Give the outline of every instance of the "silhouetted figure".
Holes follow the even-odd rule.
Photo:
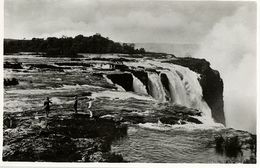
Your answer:
[[[92,100],[94,99],[89,99],[89,103],[88,101],[89,105],[88,106],[88,110],[90,114],[90,118],[94,117],[93,116],[93,114],[91,110],[90,109],[92,105]]]
[[[75,96],[74,105],[74,110],[77,115],[77,108],[78,102],[78,98],[79,97]]]
[[[52,104],[52,103],[49,99],[49,98],[48,96],[44,102],[44,107],[47,118],[48,116],[48,115],[50,111],[50,104]]]

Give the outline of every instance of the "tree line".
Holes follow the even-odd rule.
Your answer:
[[[4,54],[16,53],[21,52],[34,52],[38,53],[41,52],[47,55],[58,56],[74,56],[78,53],[114,53],[137,54],[142,54],[146,52],[143,48],[139,49],[135,49],[135,45],[131,44],[115,42],[108,38],[102,37],[99,33],[92,36],[86,37],[82,35],[78,35],[73,38],[64,36],[60,38],[52,37],[48,37],[47,39],[39,38],[33,38],[30,40],[18,40],[4,39]]]

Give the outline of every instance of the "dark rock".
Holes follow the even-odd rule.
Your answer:
[[[81,59],[77,58],[71,58],[71,61],[81,61]]]
[[[178,122],[180,119],[181,118],[173,117],[161,117],[159,120],[164,124],[172,124],[170,125],[178,124]]]
[[[239,153],[241,152],[241,147],[242,145],[238,138],[238,136],[234,136],[230,137],[226,137],[224,144],[224,147],[226,155],[230,157],[236,157],[238,154]]]
[[[169,92],[170,92],[169,85],[169,80],[166,74],[162,73],[161,74],[161,81],[165,89]]]
[[[254,135],[248,132],[239,130],[235,130],[231,128],[227,129],[224,129],[217,133],[218,134],[214,136],[214,143],[216,151],[217,152],[223,155],[224,153],[227,157],[232,158],[242,157],[243,158],[242,162],[245,163],[255,163],[256,159],[256,135]],[[235,162],[231,160],[227,160],[227,162]]]
[[[17,132],[16,130],[10,131],[6,130],[4,134],[5,139],[4,143],[3,158],[4,161],[38,161],[61,162],[71,162],[82,161],[87,162],[91,161],[106,162],[124,162],[122,156],[111,152],[111,146],[112,140],[127,135],[127,126],[123,125],[119,122],[115,122],[112,120],[98,118],[94,119],[90,119],[88,114],[84,114],[55,114],[47,119],[44,117],[40,119],[41,121],[39,126],[35,123],[35,119],[21,116],[20,117],[16,116],[19,122],[17,125],[19,126]],[[4,122],[7,123],[7,118]],[[29,125],[26,124],[28,121]]]
[[[130,70],[129,67],[123,64],[116,64],[115,63],[114,68],[119,70],[122,71],[129,71]]]
[[[47,136],[49,137],[41,136],[34,136],[23,139],[10,146],[12,152],[4,150],[3,155],[3,160],[6,161],[60,161],[72,161],[79,157],[76,153],[76,147],[72,142],[70,138],[65,136],[53,134],[51,134]]]
[[[4,127],[9,128],[15,128],[17,125],[15,117],[14,117],[10,115],[11,116],[8,116],[4,117],[3,124],[4,122]]]
[[[108,74],[107,77],[115,84],[117,84],[121,86],[127,91],[133,91],[133,79],[132,74],[128,73],[119,73],[117,74]]]
[[[220,135],[222,134],[218,135],[214,137],[215,139],[215,144],[216,144],[215,148],[218,153],[223,154],[223,148],[225,140],[224,139],[222,135]]]
[[[144,116],[134,115],[126,115],[123,117],[123,121],[126,121],[130,122],[134,124],[145,123]]]
[[[17,79],[15,78],[10,78],[12,79],[6,78],[4,80],[4,86],[18,85],[19,83]]]
[[[202,124],[202,122],[197,119],[192,117],[188,117],[186,120],[189,122],[195,123],[198,124]]]
[[[23,63],[15,63],[5,62],[4,64],[4,68],[7,69],[23,69],[22,64]]]

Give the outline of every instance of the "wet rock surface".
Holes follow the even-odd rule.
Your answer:
[[[9,128],[9,124],[5,121],[3,160],[6,161],[34,161],[73,162],[79,161],[86,162],[122,162],[124,161],[121,155],[110,152],[110,147],[112,140],[126,135],[127,130],[127,126],[118,122],[117,123],[111,120],[95,118],[89,118],[89,115],[83,114],[68,114],[60,113],[58,114],[52,114],[48,119],[44,116],[31,114],[28,116],[23,113],[21,117],[16,116],[17,119],[15,128]]]
[[[216,152],[222,155],[226,155],[231,159],[226,160],[226,163],[236,163],[235,158],[239,157],[243,157],[242,162],[245,163],[256,163],[256,135],[246,132],[247,131],[236,130],[229,128],[230,129],[225,129],[220,131],[215,134],[214,139],[214,144]],[[243,158],[247,153],[247,158]]]

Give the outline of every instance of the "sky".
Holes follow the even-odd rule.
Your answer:
[[[210,61],[212,67],[218,70],[224,81],[224,104],[227,126],[254,132],[256,131],[256,2],[228,2],[220,1],[216,2],[212,1],[191,2],[185,1],[180,2],[176,1],[149,1],[123,0],[119,1],[113,0],[99,1],[89,0],[5,0],[4,9],[4,38],[21,38],[44,37],[54,36],[59,37],[63,35],[68,36],[74,36],[81,34],[86,36],[98,33],[115,41],[123,42],[146,43],[196,43],[200,45],[199,49],[195,52],[194,57],[205,58]]]
[[[142,42],[171,43],[196,43],[201,40],[212,28],[216,22],[227,16],[231,15],[241,6],[247,5],[252,7],[252,3],[235,2],[189,2],[155,1],[106,0],[102,1],[91,0],[5,0],[4,9],[4,34],[5,38],[28,38],[37,37],[60,36],[64,35],[69,36],[75,36],[79,34],[88,35],[99,33],[116,41],[129,42]]]

